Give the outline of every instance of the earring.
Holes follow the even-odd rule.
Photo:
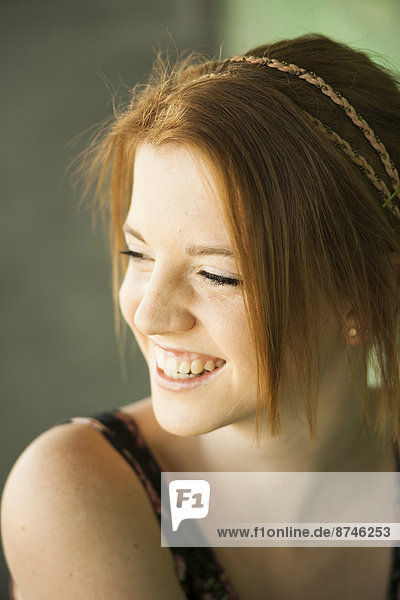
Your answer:
[[[348,329],[348,335],[352,337],[355,337],[358,333],[356,328],[352,327]]]

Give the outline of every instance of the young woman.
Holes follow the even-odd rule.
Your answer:
[[[397,597],[398,555],[390,547],[268,548],[160,548],[160,471],[396,471],[400,437],[399,378],[400,180],[400,93],[395,77],[360,52],[316,34],[256,48],[244,56],[210,62],[188,61],[168,72],[159,68],[147,86],[134,92],[131,104],[117,116],[90,156],[90,174],[100,171],[97,190],[103,212],[110,208],[114,245],[115,291],[123,317],[136,338],[150,369],[151,398],[86,418],[75,418],[44,433],[25,450],[9,475],[2,501],[3,540],[16,600],[67,600],[109,598],[116,600],[238,599],[385,600]],[[368,372],[373,366],[376,378],[373,386]]]

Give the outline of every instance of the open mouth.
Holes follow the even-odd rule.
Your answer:
[[[211,370],[206,370],[205,368],[199,373],[191,373],[193,372],[186,373],[174,372],[167,370],[162,370],[157,364],[156,367],[158,375],[168,379],[176,381],[196,379],[211,375],[220,369],[221,369],[225,362],[221,361],[221,363],[217,368],[217,366]]]
[[[156,347],[154,355],[153,370],[155,380],[160,386],[173,391],[185,390],[206,382],[213,378],[223,367],[227,363],[223,359],[207,357],[188,353],[182,358],[178,357],[171,352]]]
[[[207,385],[207,383],[213,380],[223,368],[226,363],[225,362],[220,367],[216,368],[212,371],[204,371],[198,374],[185,374],[175,373],[171,375],[167,374],[157,366],[156,362],[154,362],[154,380],[160,387],[175,393],[179,392],[188,391],[203,385]],[[186,375],[183,379],[179,376]]]
[[[160,375],[163,374],[170,379],[177,380],[186,380],[205,376],[216,371],[224,365],[226,361],[222,359],[188,353],[184,354],[180,356],[169,351],[156,346],[155,349],[155,357],[158,370]]]

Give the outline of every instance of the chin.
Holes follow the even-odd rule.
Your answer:
[[[164,430],[171,434],[183,437],[205,434],[215,430],[225,425],[225,423],[214,423],[199,416],[192,414],[189,418],[186,411],[173,411],[168,407],[160,406],[153,398],[153,403],[154,413],[158,423]]]
[[[206,434],[217,430],[227,426],[249,420],[255,423],[255,412],[254,408],[240,411],[229,410],[229,407],[223,406],[213,398],[212,399],[206,395],[202,398],[197,399],[193,402],[186,398],[182,403],[183,397],[177,397],[173,395],[169,398],[157,393],[152,392],[152,400],[154,413],[158,423],[164,430],[171,434],[179,436],[192,436]]]

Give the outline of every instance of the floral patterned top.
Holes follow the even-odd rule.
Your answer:
[[[139,477],[148,495],[157,517],[161,524],[161,470],[144,437],[135,420],[129,415],[118,409],[111,409],[103,412],[96,413],[89,417],[77,417],[69,419],[65,423],[72,422],[85,423],[101,432],[131,466]],[[174,559],[176,575],[187,599],[192,600],[240,600],[238,595],[219,561],[211,548],[205,547],[196,548],[190,547],[170,547]],[[394,547],[391,576],[388,589],[387,600],[400,600],[400,547]],[[14,600],[12,579],[10,585],[10,599]],[[400,470],[400,459],[397,469]]]

